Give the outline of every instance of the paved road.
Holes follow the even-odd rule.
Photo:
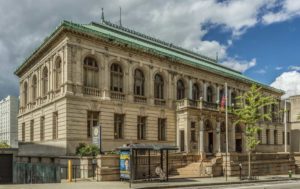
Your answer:
[[[266,183],[247,184],[239,185],[232,185],[216,186],[212,186],[194,187],[188,187],[183,189],[300,189],[300,181],[286,181],[284,182]]]

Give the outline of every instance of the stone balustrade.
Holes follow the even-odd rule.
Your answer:
[[[141,103],[146,104],[147,102],[147,98],[145,96],[141,96],[135,95],[134,98],[134,102],[139,103]]]
[[[123,101],[125,100],[125,94],[123,93],[112,91],[110,92],[111,96],[111,99]]]
[[[83,93],[87,95],[96,96],[100,96],[101,94],[100,95],[100,90],[97,88],[88,87],[84,87],[83,89]]]

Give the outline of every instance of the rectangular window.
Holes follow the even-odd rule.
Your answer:
[[[123,134],[124,120],[124,115],[122,114],[114,114],[114,138],[117,139],[121,139],[123,138]]]
[[[166,119],[160,118],[158,118],[158,139],[159,141],[163,141],[166,140]]]
[[[52,131],[53,137],[52,135],[53,140],[57,139],[58,137],[58,112],[54,112],[53,115],[53,126]]]
[[[270,130],[268,129],[266,129],[266,144],[270,144]]]
[[[22,123],[22,142],[25,142],[25,123]]]
[[[30,123],[30,141],[32,142],[34,139],[34,120],[31,120]]]
[[[191,132],[190,130],[191,134],[191,142],[196,142],[196,123],[195,122],[191,122]]]
[[[282,144],[285,144],[285,132],[282,132]]]
[[[260,129],[257,134],[258,135],[258,139],[260,142],[261,145],[262,143],[262,133]]]
[[[40,118],[40,141],[44,141],[45,133],[45,117],[43,116],[41,117]]]
[[[275,145],[279,143],[278,142],[277,130],[274,130],[274,143]]]
[[[287,145],[290,145],[290,132],[287,132]]]
[[[140,116],[138,116],[137,119],[137,139],[140,140],[145,140],[146,138],[146,117]]]
[[[97,111],[88,111],[87,114],[87,136],[88,138],[92,136],[92,131],[93,127],[99,125],[99,112]]]

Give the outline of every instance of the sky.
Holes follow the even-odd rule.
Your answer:
[[[25,58],[29,56],[58,25],[63,19],[84,24],[94,21],[100,23],[101,13],[101,8],[104,8],[105,19],[115,23],[119,22],[119,7],[122,7],[122,25],[143,33],[194,51],[213,58],[218,57],[219,63],[239,71],[248,76],[260,82],[286,91],[284,98],[293,95],[300,94],[300,58],[299,54],[300,38],[300,0],[188,0],[150,0],[50,0],[21,0],[0,0],[0,99],[10,95],[19,96],[19,90],[18,78],[13,73],[18,66],[22,64]]]

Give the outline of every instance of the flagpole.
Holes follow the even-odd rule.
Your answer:
[[[225,165],[225,169],[226,181],[228,180],[227,167],[228,146],[228,99],[227,84],[225,81],[225,119],[226,135],[226,150]]]

